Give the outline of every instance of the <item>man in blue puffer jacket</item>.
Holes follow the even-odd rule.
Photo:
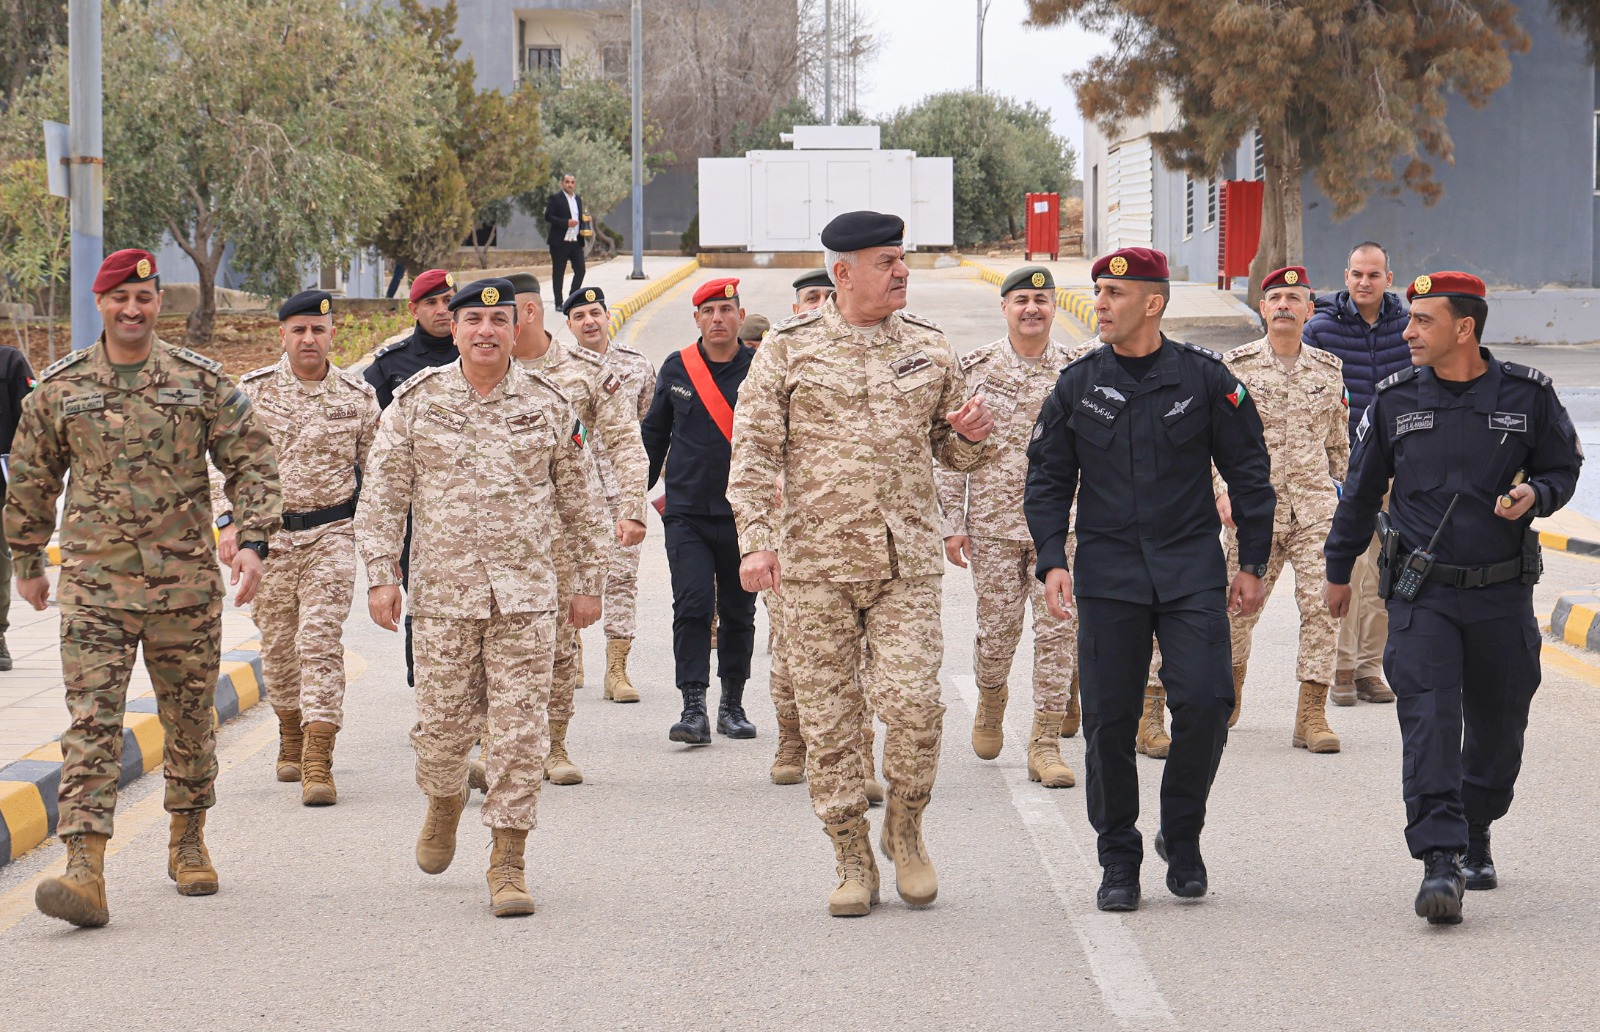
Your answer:
[[[1338,356],[1342,361],[1345,386],[1348,393],[1351,442],[1354,447],[1356,427],[1375,394],[1377,383],[1412,364],[1409,347],[1402,335],[1409,320],[1409,308],[1401,297],[1388,289],[1394,280],[1387,253],[1380,244],[1369,241],[1357,245],[1348,256],[1344,290],[1315,300],[1315,312],[1303,329],[1303,342]],[[1376,540],[1356,563],[1351,582],[1352,598],[1349,613],[1341,620],[1336,682],[1330,697],[1338,705],[1351,706],[1359,700],[1378,703],[1394,702],[1394,695],[1382,678],[1382,657],[1388,633],[1388,619],[1384,602],[1377,596]]]

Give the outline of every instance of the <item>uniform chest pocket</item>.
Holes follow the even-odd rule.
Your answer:
[[[1418,446],[1409,436],[1405,439],[1396,442],[1394,447],[1395,485],[1408,492],[1420,490],[1425,491],[1439,488],[1445,482],[1447,471],[1446,466],[1436,458],[1430,461],[1425,449]]]
[[[911,415],[919,420],[930,415],[940,395],[940,388],[944,381],[943,373],[937,368],[929,367],[894,379],[895,396]]]
[[[1115,428],[1088,417],[1083,417],[1075,414],[1068,424],[1078,439],[1100,451],[1108,450],[1116,436]]]
[[[862,392],[858,384],[825,374],[808,374],[800,377],[791,392],[789,421],[791,426],[804,426],[806,435],[822,438],[855,440],[859,432],[856,417]]]
[[[1174,412],[1170,410],[1163,418],[1163,423],[1169,439],[1174,445],[1184,445],[1209,426],[1209,421],[1205,407],[1199,403],[1199,399],[1195,399],[1184,407],[1182,401],[1171,407],[1175,409],[1182,405],[1182,411]]]

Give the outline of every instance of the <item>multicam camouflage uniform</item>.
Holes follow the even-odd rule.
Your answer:
[[[455,796],[465,788],[468,752],[481,733],[488,786],[481,820],[491,828],[532,829],[550,735],[547,717],[555,641],[557,589],[552,547],[558,527],[574,558],[573,592],[599,595],[608,531],[593,463],[571,432],[574,418],[566,398],[551,381],[514,363],[505,378],[486,396],[479,396],[456,365],[424,370],[403,384],[380,421],[356,520],[357,547],[371,585],[399,585],[398,561],[408,509],[412,515],[412,578],[409,602],[414,619],[418,720],[412,732],[418,785],[431,797]]]
[[[1062,621],[1047,614],[1043,585],[1035,576],[1036,556],[1021,506],[1028,468],[1027,441],[1044,399],[1055,386],[1060,369],[1072,359],[1069,348],[1052,340],[1039,360],[1031,363],[1019,357],[1007,336],[966,354],[960,362],[967,395],[983,393],[994,416],[994,461],[967,475],[940,468],[935,471],[945,536],[968,535],[971,571],[977,595],[977,632],[973,671],[980,687],[1005,685],[1022,635],[1024,611],[1032,600],[1034,627],[1033,699],[1035,711],[1059,714],[1066,712],[1075,660],[1076,620]]]
[[[1272,547],[1263,587],[1269,597],[1286,560],[1295,569],[1296,599],[1301,617],[1297,676],[1300,681],[1326,686],[1334,681],[1339,626],[1320,598],[1324,545],[1338,501],[1333,481],[1344,481],[1349,460],[1348,411],[1340,360],[1327,352],[1304,344],[1291,371],[1286,372],[1264,338],[1226,352],[1225,363],[1251,394],[1261,416],[1271,463],[1271,480],[1277,496]],[[1248,662],[1252,631],[1260,617],[1260,612],[1232,620],[1233,663],[1237,669]],[[1228,531],[1228,569],[1237,567],[1236,533]]]
[[[919,806],[929,798],[935,779],[943,715],[938,676],[943,646],[940,622],[942,552],[932,467],[934,457],[953,470],[968,472],[990,459],[991,447],[962,440],[944,418],[966,400],[954,353],[937,327],[907,314],[893,313],[871,332],[851,327],[832,301],[776,327],[756,355],[737,407],[728,497],[738,521],[742,554],[782,547],[782,622],[789,641],[787,658],[807,753],[807,773],[814,810],[826,825],[857,820],[868,808],[857,752],[865,691],[887,729],[884,764],[890,799]],[[867,674],[856,684],[856,660],[863,640],[871,646]],[[774,478],[784,475],[784,507],[775,513],[772,496]]]
[[[280,529],[271,540],[270,552],[251,612],[261,635],[266,694],[275,711],[300,711],[302,723],[327,722],[342,728],[345,681],[342,633],[352,600],[355,577],[354,520],[350,517],[303,530]],[[284,356],[274,365],[251,371],[240,378],[240,389],[252,400],[258,420],[272,439],[281,478],[284,512],[305,514],[349,502],[357,492],[356,468],[365,465],[380,413],[374,388],[360,376],[331,366],[322,382],[301,381]],[[215,472],[211,478],[212,506],[219,516],[233,509]]]
[[[636,597],[641,545],[622,546],[613,538],[608,548],[609,559],[603,599],[604,629],[606,638],[632,640],[636,635]],[[636,427],[649,411],[656,384],[656,371],[648,359],[638,351],[612,341],[602,357],[612,375],[603,381],[603,391],[634,401]],[[634,496],[627,472],[616,467],[606,445],[601,441],[594,450],[604,493],[606,506],[613,524],[622,519],[633,518]],[[644,484],[645,476],[641,475],[639,483]],[[637,496],[644,496],[642,487]]]
[[[544,374],[562,390],[572,404],[576,419],[595,433],[590,443],[603,484],[615,484],[616,494],[606,499],[614,520],[630,519],[645,523],[645,489],[649,463],[642,444],[636,399],[602,357],[580,346],[569,347],[552,338],[545,355],[521,364]],[[565,610],[570,600],[574,558],[564,536],[554,544],[558,591],[558,623],[553,686],[548,715],[554,722],[571,720],[574,692],[579,685],[581,643],[577,629],[565,619]],[[613,536],[607,550],[619,548]],[[638,551],[635,546],[635,578]]]
[[[207,495],[207,454],[223,473],[237,505],[241,541],[265,541],[278,525],[281,500],[274,452],[247,399],[208,357],[157,340],[130,388],[107,361],[102,342],[74,353],[46,370],[25,404],[11,459],[11,478],[4,520],[19,579],[44,574],[43,552],[55,527],[56,503],[70,470],[61,533],[62,568],[57,593],[61,608],[61,654],[71,726],[62,736],[59,835],[111,834],[120,772],[126,687],[141,642],[165,734],[165,809],[176,813],[212,807],[216,772],[213,706],[220,656],[220,615],[223,596]]]

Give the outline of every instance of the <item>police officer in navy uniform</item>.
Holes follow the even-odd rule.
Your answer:
[[[448,365],[458,360],[461,354],[454,341],[450,302],[455,292],[455,281],[450,272],[433,268],[413,279],[408,298],[408,309],[415,321],[413,333],[402,340],[379,349],[363,373],[364,378],[375,388],[381,410],[389,406],[397,388],[423,369]],[[412,620],[409,610],[404,618],[407,683],[414,686]],[[411,529],[409,518],[400,556],[403,586],[409,591],[409,558]]]
[[[681,719],[668,731],[671,741],[702,745],[711,741],[705,702],[708,688],[713,608],[717,609],[719,626],[716,646],[721,692],[716,731],[735,739],[756,738],[756,729],[743,710],[742,696],[749,674],[754,641],[755,593],[744,591],[739,578],[741,555],[733,513],[726,496],[731,457],[731,442],[717,423],[685,360],[695,362],[706,371],[727,413],[730,432],[732,410],[755,353],[737,337],[745,315],[738,293],[739,279],[715,279],[701,286],[692,296],[700,338],[683,353],[670,354],[661,366],[652,403],[640,429],[650,462],[649,482],[652,487],[666,465],[664,533],[673,589],[673,641],[677,684],[684,699]]]
[[[1490,850],[1489,824],[1508,812],[1521,762],[1530,702],[1540,680],[1540,636],[1531,598],[1541,565],[1530,520],[1555,513],[1572,497],[1583,457],[1575,429],[1546,374],[1496,358],[1480,344],[1488,307],[1483,280],[1458,271],[1419,276],[1406,293],[1413,306],[1405,335],[1415,365],[1379,382],[1376,396],[1357,427],[1357,445],[1326,547],[1325,597],[1334,616],[1341,618],[1350,606],[1352,565],[1371,541],[1381,500],[1393,481],[1389,517],[1399,539],[1389,571],[1380,570],[1380,586],[1409,566],[1422,575],[1414,598],[1407,599],[1404,579],[1388,592],[1389,636],[1383,664],[1396,697],[1404,755],[1402,783],[1407,812],[1406,844],[1426,869],[1413,909],[1431,923],[1460,923],[1464,889],[1493,889],[1498,882]],[[1433,565],[1413,551],[1431,550]]]
[[[1247,392],[1214,352],[1168,339],[1159,328],[1169,295],[1167,256],[1150,248],[1127,248],[1101,258],[1092,266],[1101,346],[1064,368],[1032,432],[1024,506],[1050,613],[1066,620],[1077,595],[1079,664],[1086,762],[1086,800],[1104,875],[1096,900],[1101,910],[1137,910],[1142,857],[1135,747],[1154,635],[1159,642],[1172,721],[1172,744],[1163,777],[1157,851],[1168,863],[1167,885],[1174,894],[1190,898],[1207,892],[1207,875],[1199,847],[1209,790],[1220,760],[1234,699],[1228,613],[1253,613],[1262,603],[1261,575],[1269,558],[1274,500],[1261,421]],[[1229,586],[1211,480],[1213,462],[1228,483],[1241,566]],[[1075,569],[1069,573],[1064,550],[1069,528],[1078,536]],[[1076,527],[1068,524],[1076,500]]]

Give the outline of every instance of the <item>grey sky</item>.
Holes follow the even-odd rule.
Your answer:
[[[874,30],[884,41],[883,51],[862,73],[861,106],[868,115],[881,115],[911,104],[927,94],[974,86],[975,76],[977,0],[875,0],[861,7],[871,12]],[[984,75],[986,89],[1033,102],[1051,111],[1057,131],[1081,151],[1082,122],[1073,93],[1062,80],[1062,74],[1082,67],[1110,44],[1102,37],[1089,35],[1076,27],[1041,30],[1024,27],[1026,0],[993,0],[986,20]]]

